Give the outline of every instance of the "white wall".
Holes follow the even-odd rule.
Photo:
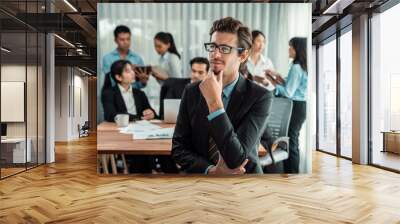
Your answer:
[[[88,119],[88,78],[81,72],[75,68],[69,67],[56,67],[55,100],[55,122],[56,126],[55,141],[68,141],[79,138],[78,134],[78,124],[83,125]]]
[[[7,81],[14,82],[12,81],[23,82],[27,83],[25,79],[26,74],[36,74],[36,67],[32,66],[28,66],[15,64],[10,64],[6,65],[1,65],[1,81]],[[25,127],[26,122],[7,122],[7,133],[8,137],[25,137]],[[32,101],[36,100],[36,89],[30,88],[26,90],[32,90],[32,92],[28,91],[27,96],[27,102],[28,106]],[[37,119],[36,114],[27,113],[28,122],[35,121],[35,124]],[[34,105],[29,105],[36,108],[36,101]],[[31,86],[32,84],[36,85],[36,81],[33,83],[29,83]],[[1,110],[6,110],[9,108],[1,108]],[[32,124],[30,126],[29,124],[28,128],[32,127]],[[29,82],[33,82],[31,79]],[[29,136],[29,131],[28,134]]]
[[[1,80],[4,81],[17,81],[26,82],[25,77],[26,71],[26,69],[25,65],[11,64],[7,65],[2,65],[1,68]],[[8,123],[7,124],[7,137],[25,137],[25,122],[10,122]],[[1,110],[7,110],[7,108],[1,108]],[[27,70],[30,70],[29,66]]]
[[[85,77],[81,76],[84,73],[78,73],[78,75],[76,74],[77,70],[75,70],[74,81],[73,85],[74,85],[73,100],[74,98],[74,108],[72,108],[72,118],[73,116],[72,123],[72,130],[71,135],[72,133],[73,138],[78,138],[79,133],[77,128],[78,124],[83,125],[85,121],[88,121],[88,104],[89,106],[88,99],[88,78],[86,75]]]
[[[42,67],[22,64],[3,64],[1,67],[1,81],[18,82],[24,82],[26,87],[26,101],[21,109],[24,115],[26,111],[26,120],[21,122],[7,122],[7,137],[12,138],[25,138],[25,134],[29,140],[30,138],[33,162],[36,162],[36,158],[38,158],[40,163],[44,163],[44,155],[45,145],[44,138],[45,132],[44,127],[45,123],[44,112],[44,95],[45,91],[43,88],[44,84]],[[1,107],[2,112],[13,113],[12,108],[8,107]],[[7,96],[2,95],[2,98]]]
[[[68,102],[69,98],[68,93],[69,78],[68,73],[68,67],[56,67],[55,70],[55,127],[55,141],[68,141],[68,121],[67,117],[69,116],[68,111]]]

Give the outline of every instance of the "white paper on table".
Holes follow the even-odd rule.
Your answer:
[[[155,120],[151,120],[151,123],[154,124],[160,124],[164,122],[161,120],[153,119]]]
[[[131,134],[135,132],[144,132],[154,130],[161,129],[161,127],[150,122],[146,120],[140,120],[142,121],[137,121],[133,123],[130,123],[127,127],[119,128],[120,132],[120,133],[127,134]]]
[[[162,128],[160,129],[150,130],[142,132],[134,132],[133,135],[133,139],[138,140],[143,139],[170,139],[173,137],[174,129],[175,128]]]

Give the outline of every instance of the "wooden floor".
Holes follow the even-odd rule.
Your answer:
[[[21,172],[27,170],[24,168],[0,168],[1,169],[0,173],[1,171],[1,176],[2,178],[5,177]]]
[[[386,167],[397,170],[400,170],[400,154],[399,154],[388,152],[374,151],[373,158],[373,162],[374,164]]]
[[[313,153],[313,174],[288,176],[274,175],[252,176],[227,178],[183,177],[141,177],[135,176],[101,177],[96,174],[96,139],[92,137],[67,144],[57,144],[56,156],[57,163],[40,167],[0,181],[0,223],[172,223],[349,223],[400,223],[400,175],[368,166],[352,165],[350,161],[336,158],[322,153]]]

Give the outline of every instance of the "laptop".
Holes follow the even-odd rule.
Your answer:
[[[179,110],[181,99],[164,99],[164,122],[167,123],[176,123],[177,117]]]

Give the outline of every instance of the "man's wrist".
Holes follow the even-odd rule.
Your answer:
[[[224,108],[223,103],[221,99],[219,99],[209,102],[207,102],[209,111],[209,113],[212,113],[220,109]]]
[[[211,165],[207,168],[206,173],[207,174],[215,174],[216,168],[216,166],[212,165]]]

